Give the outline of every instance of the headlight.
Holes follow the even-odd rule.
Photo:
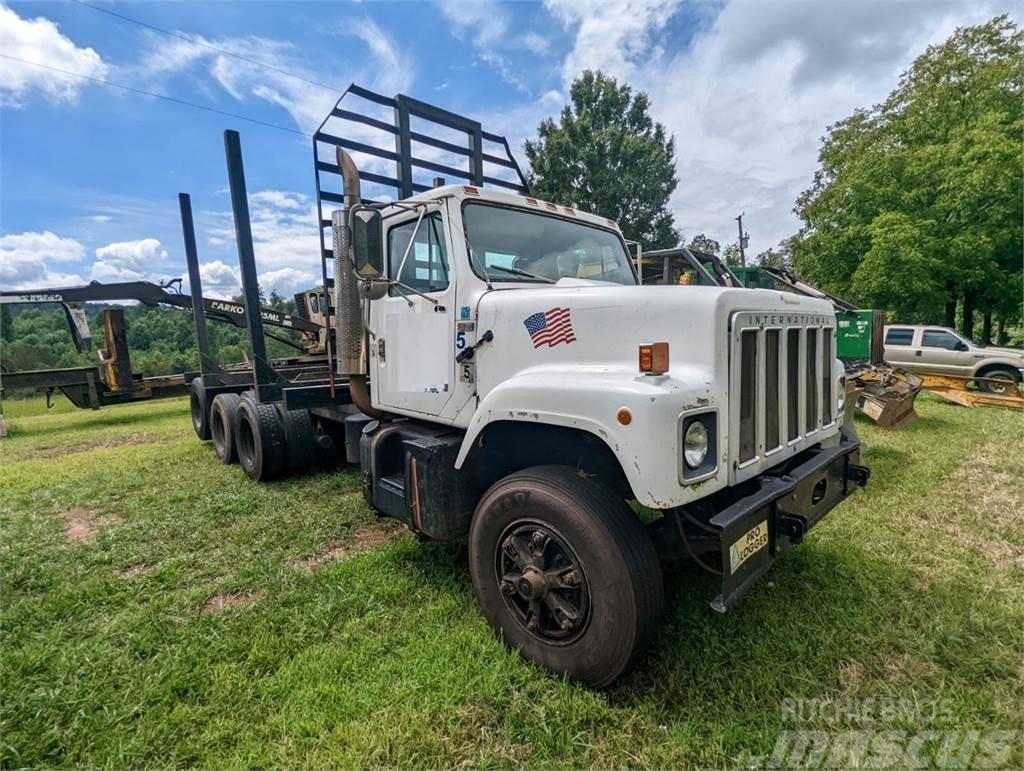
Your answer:
[[[684,437],[684,458],[686,465],[692,469],[700,468],[703,464],[708,450],[708,434],[703,422],[699,420],[693,420],[686,430]]]

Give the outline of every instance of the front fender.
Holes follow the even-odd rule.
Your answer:
[[[605,367],[551,367],[531,368],[503,381],[484,396],[472,417],[455,463],[455,468],[461,468],[482,431],[491,423],[498,421],[530,422],[578,429],[593,434],[604,442],[614,454],[640,503],[653,508],[668,508],[697,498],[692,489],[681,486],[678,479],[679,440],[678,419],[681,412],[706,406],[712,409],[715,401],[710,374],[693,368],[674,368],[670,374],[659,376],[642,376],[632,369]],[[628,425],[621,424],[616,415],[625,407],[632,415]],[[721,486],[716,479],[709,480],[700,497]],[[718,442],[721,454],[727,450],[722,440]]]

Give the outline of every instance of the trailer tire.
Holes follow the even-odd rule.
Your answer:
[[[618,494],[598,480],[581,476],[575,468],[560,466],[537,466],[509,475],[492,486],[478,503],[469,534],[469,568],[482,612],[507,645],[550,670],[597,688],[609,686],[629,669],[656,633],[665,600],[660,564],[652,542],[644,526]]]
[[[316,448],[315,443],[316,433],[309,412],[305,410],[285,410],[283,404],[278,406],[281,422],[285,436],[287,457],[287,468],[289,472],[294,473],[307,470],[313,462]]]
[[[210,413],[210,430],[215,453],[220,460],[226,464],[233,464],[238,460],[235,438],[235,425],[241,396],[234,393],[223,393],[215,396],[212,402]]]
[[[274,405],[259,403],[251,398],[242,398],[239,402],[235,423],[235,443],[239,462],[249,477],[258,481],[266,481],[279,477],[285,472],[287,465],[285,438],[278,411]]]
[[[207,393],[201,377],[193,379],[190,385],[190,413],[194,430],[198,438],[204,442],[211,439],[210,425],[210,406]]]

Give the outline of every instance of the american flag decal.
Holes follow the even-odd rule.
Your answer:
[[[560,308],[556,307],[544,312],[535,313],[526,318],[523,323],[530,335],[535,349],[542,346],[553,347],[562,343],[572,343],[576,341],[571,319],[571,312],[569,308]]]

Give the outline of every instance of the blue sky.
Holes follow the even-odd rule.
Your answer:
[[[185,275],[176,193],[192,193],[205,286],[210,294],[234,294],[237,275],[222,139],[225,127],[241,131],[259,264],[265,285],[287,293],[313,283],[318,271],[310,140],[293,132],[310,133],[350,81],[390,94],[404,93],[478,119],[490,130],[508,135],[517,155],[542,118],[559,113],[572,78],[587,67],[599,68],[650,94],[655,116],[676,136],[680,186],[671,203],[686,237],[703,231],[724,242],[735,239],[734,215],[744,210],[754,253],[795,232],[792,203],[813,175],[819,138],[828,124],[885,96],[915,55],[961,26],[1016,8],[986,1],[871,2],[599,0],[388,2],[85,2],[186,37],[171,37],[75,2],[0,3],[0,53],[35,64],[0,58],[0,284],[7,288]],[[38,64],[196,103],[291,129],[279,130],[93,83]],[[212,50],[208,45],[262,63],[263,67]]]

